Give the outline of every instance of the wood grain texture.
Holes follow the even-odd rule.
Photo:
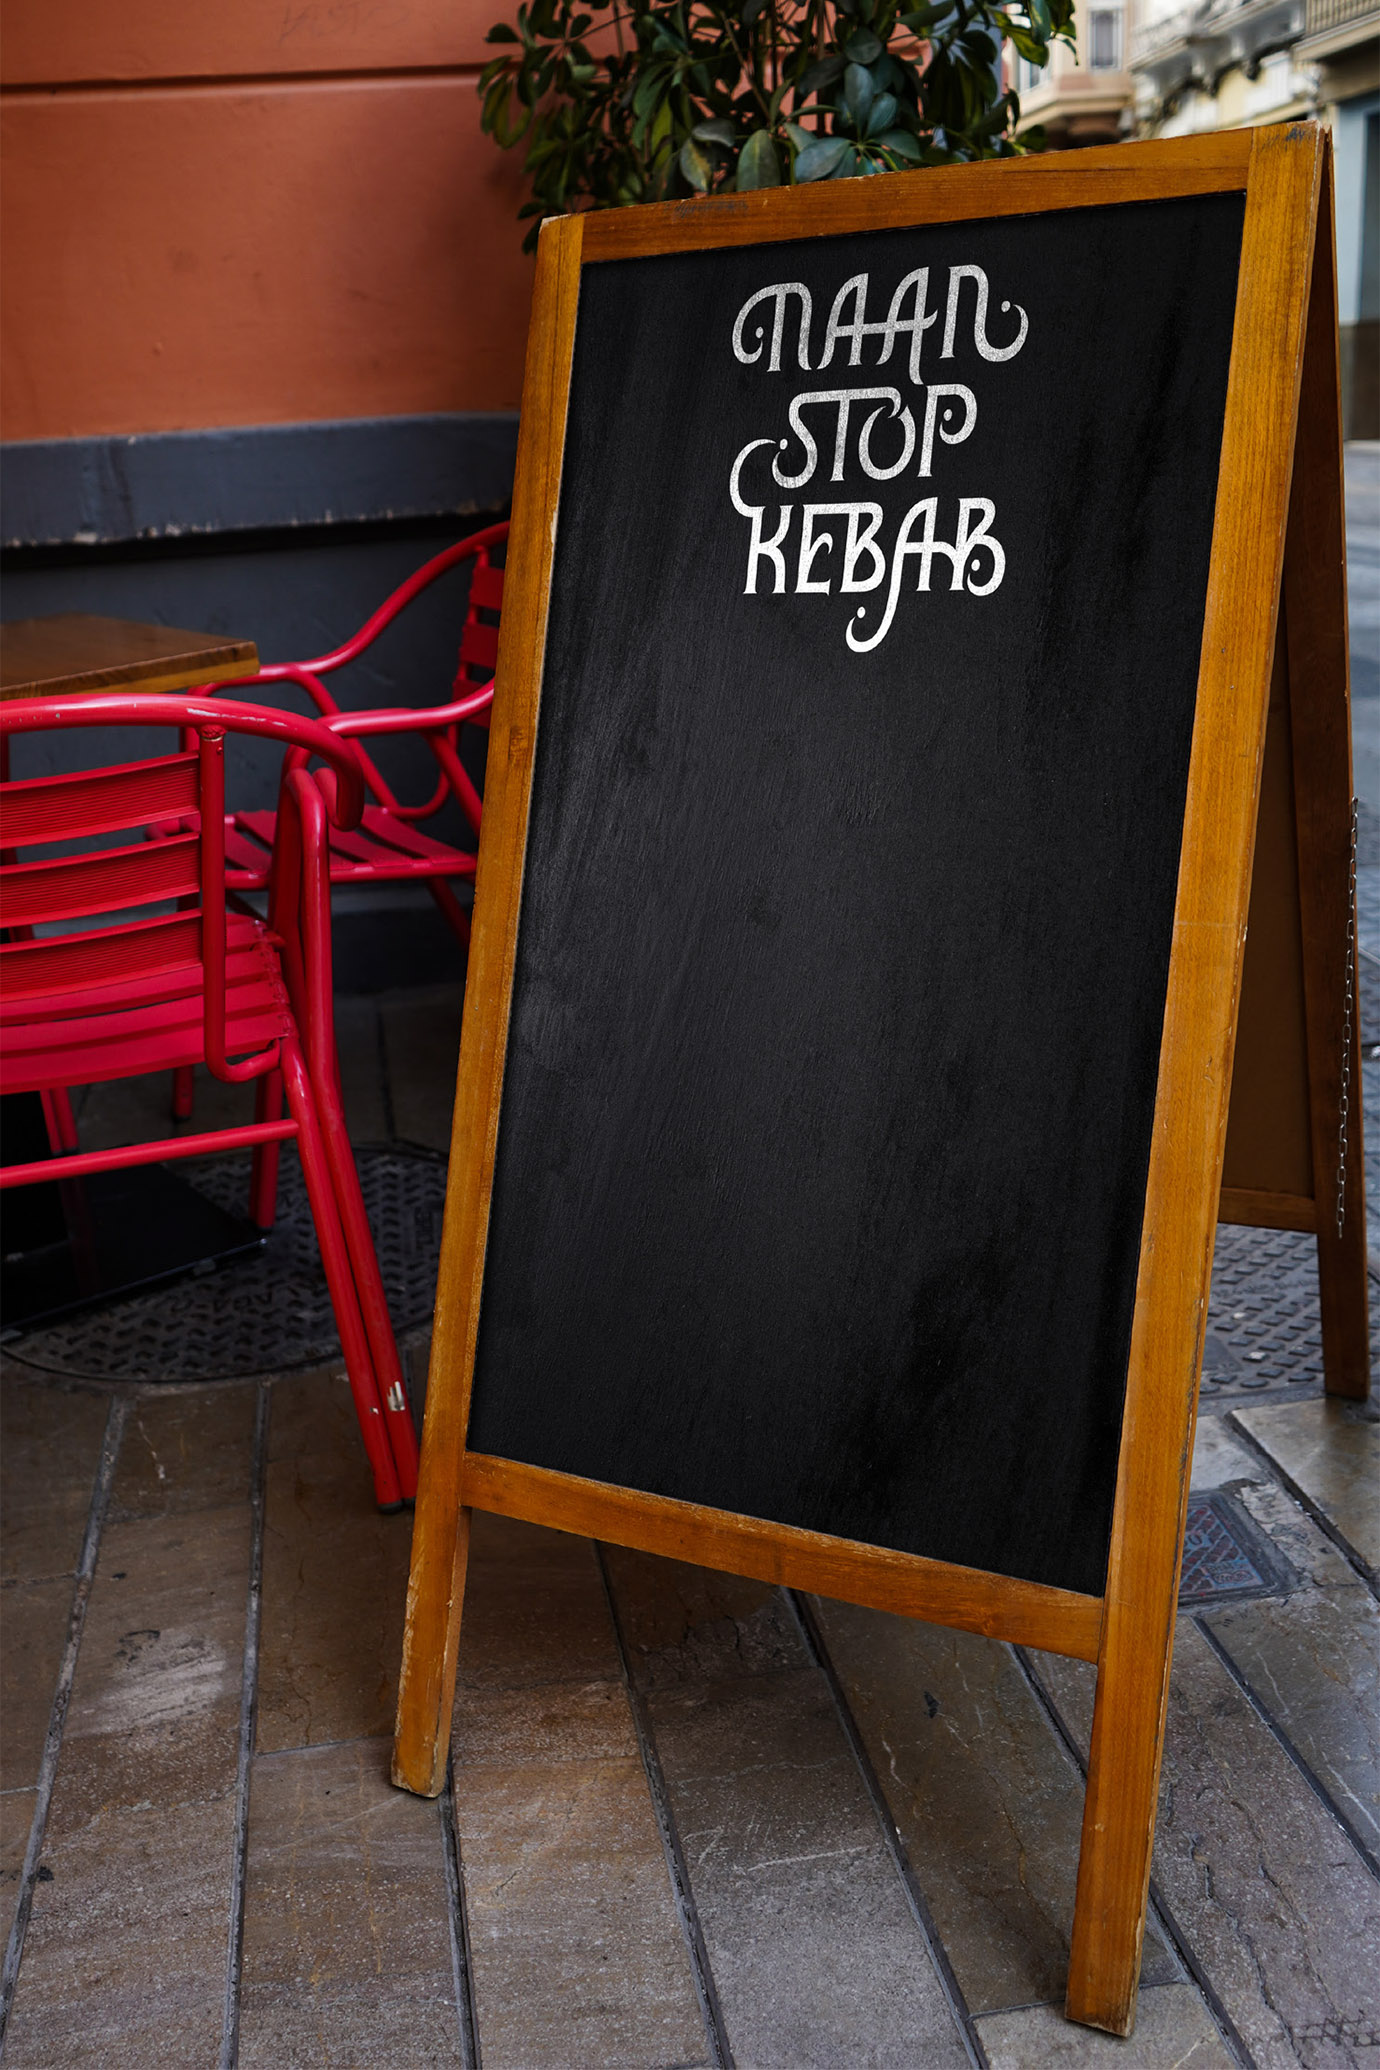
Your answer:
[[[1310,124],[1261,130],[1253,134],[1239,290],[1094,1720],[1067,2000],[1068,2017],[1125,2036],[1134,2025],[1197,1394],[1232,1071],[1233,1051],[1321,171],[1328,144]]]
[[[585,220],[585,262],[865,231],[924,222],[930,224],[1238,190],[1246,185],[1251,131],[1227,131],[1149,145],[1126,145],[890,175],[884,181],[848,180],[591,213]]]
[[[1314,1197],[1308,1053],[1286,637],[1282,613],[1276,637],[1256,831],[1247,938],[1244,956],[1223,1174],[1223,1190]]]
[[[1329,159],[1317,235],[1300,397],[1298,444],[1283,570],[1299,884],[1325,1382],[1328,1393],[1364,1401],[1370,1390],[1364,1151],[1361,1123],[1359,989],[1353,980],[1347,1005],[1347,940],[1355,922],[1351,869],[1351,728],[1334,227]],[[1340,1204],[1337,1195],[1345,1104],[1345,1162]]]
[[[399,1785],[433,1797],[443,1788],[456,1669],[469,1526],[461,1514],[460,1486],[517,932],[579,282],[582,219],[574,216],[546,224],[541,233],[515,481],[513,515],[487,767],[485,815],[478,856],[474,913],[405,1629],[393,1774]]]
[[[165,693],[211,681],[236,679],[257,673],[258,659],[255,643],[170,627],[86,614],[75,613],[6,623],[0,636],[0,698],[39,697],[128,689],[146,693]]]
[[[1220,1194],[1218,1220],[1223,1223],[1312,1233],[1316,1230],[1318,1218],[1316,1206],[1312,1198],[1286,1192],[1223,1186]]]
[[[471,1452],[463,1466],[461,1500],[472,1506],[712,1568],[1091,1661],[1097,1658],[1102,1611],[1101,1599],[609,1485]]]

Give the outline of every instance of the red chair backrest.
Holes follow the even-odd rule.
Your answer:
[[[485,682],[493,676],[497,662],[499,619],[502,603],[504,571],[491,563],[487,546],[477,556],[471,578],[467,614],[460,642],[455,688],[460,695],[469,684]],[[473,723],[487,724],[485,715]],[[507,526],[501,528],[506,539]]]
[[[362,780],[353,749],[315,722],[287,714],[193,697],[144,695],[11,702],[0,706],[0,732],[7,746],[10,734],[98,726],[173,726],[197,746],[151,760],[57,776],[6,780],[0,784],[0,927],[0,989],[11,1009],[37,997],[93,985],[114,986],[198,962],[202,966],[206,1059],[214,1074],[232,1081],[259,1075],[274,1062],[277,1045],[235,1063],[226,1054],[226,906],[224,844],[224,745],[227,732],[266,736],[322,757],[335,774],[338,817],[346,824],[357,823],[362,805]],[[21,860],[16,851],[35,846],[50,852]],[[34,928],[56,925],[64,932],[35,937]],[[146,912],[176,901],[182,910]],[[108,845],[110,835],[135,837]]]

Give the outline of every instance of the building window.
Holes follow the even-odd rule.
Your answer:
[[[1018,57],[1016,68],[1017,76],[1016,81],[1018,94],[1028,94],[1034,92],[1045,83],[1048,68],[1037,66],[1024,57]]]
[[[1088,69],[1095,71],[1111,71],[1119,69],[1121,62],[1121,14],[1119,9],[1093,8],[1088,13]]]

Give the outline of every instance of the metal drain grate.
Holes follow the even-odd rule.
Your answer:
[[[339,1356],[339,1342],[298,1159],[291,1153],[282,1158],[278,1220],[263,1251],[249,1259],[29,1334],[16,1347],[26,1364],[68,1377],[141,1382],[199,1381],[237,1378],[316,1365]],[[403,1152],[362,1150],[355,1156],[395,1331],[429,1321],[434,1299],[446,1174],[445,1161]],[[240,1158],[180,1167],[192,1184],[222,1208],[243,1214],[248,1188],[248,1160]]]
[[[1307,1234],[1224,1225],[1218,1228],[1203,1365],[1202,1390],[1206,1397],[1246,1395],[1283,1386],[1322,1388],[1321,1332],[1315,1239]],[[1380,1329],[1372,1328],[1372,1359],[1380,1348]]]
[[[1181,1607],[1251,1596],[1286,1592],[1297,1583],[1278,1551],[1229,1493],[1217,1491],[1191,1499],[1188,1506],[1179,1598]]]

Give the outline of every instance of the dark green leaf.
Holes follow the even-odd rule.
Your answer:
[[[868,67],[882,54],[883,44],[871,30],[861,29],[853,35],[845,46],[846,55],[851,62]]]
[[[845,61],[841,56],[831,55],[810,68],[797,83],[796,89],[798,100],[802,101],[818,91],[828,87],[842,77],[846,67]]]
[[[856,148],[849,146],[829,177],[836,179],[856,176],[860,167],[861,157]]]
[[[897,156],[917,165],[922,159],[922,149],[917,138],[909,132],[894,128],[885,132],[878,140],[882,146]]]
[[[696,123],[691,132],[692,138],[698,141],[718,144],[731,149],[736,141],[736,134],[732,122],[726,118],[715,118]]]
[[[762,11],[768,0],[744,0],[740,16],[741,23],[744,28],[750,28]]]
[[[709,156],[693,138],[687,140],[681,147],[678,160],[681,171],[691,186],[701,193],[707,193],[713,176],[713,166]]]
[[[757,129],[749,137],[739,155],[736,179],[738,191],[749,191],[781,185],[781,171],[774,141],[767,129]]]
[[[860,65],[850,63],[846,69],[844,86],[845,102],[850,116],[859,129],[864,125],[874,98],[875,90],[870,73]]]
[[[891,125],[897,112],[897,102],[894,96],[889,93],[883,93],[878,95],[871,107],[866,126],[866,133],[869,138],[879,135]]]
[[[517,44],[520,40],[518,35],[508,24],[500,23],[494,26],[487,32],[485,41],[489,43],[502,44]]]
[[[818,140],[816,135],[792,121],[788,121],[785,125],[786,132],[797,152],[807,149]]]
[[[844,138],[827,138],[810,142],[799,153],[795,162],[794,175],[797,182],[808,182],[830,177],[850,147]]]

